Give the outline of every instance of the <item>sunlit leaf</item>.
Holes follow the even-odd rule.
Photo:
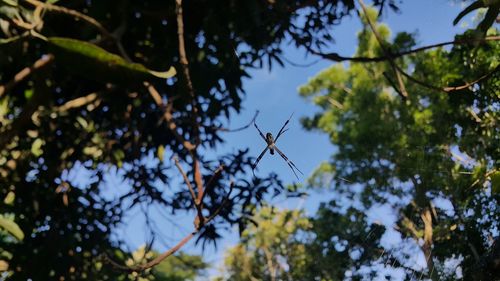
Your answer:
[[[15,198],[15,193],[12,191],[10,191],[7,195],[4,200],[4,203],[7,205],[13,205]]]
[[[79,116],[76,117],[78,123],[83,127],[81,128],[85,128],[84,129],[88,127],[88,123],[83,117]]]
[[[164,158],[165,147],[162,145],[161,144],[158,148],[157,152],[157,156],[160,161],[163,162]]]
[[[9,267],[9,266],[8,262],[4,260],[0,260],[0,272],[3,271],[7,271]]]
[[[12,6],[17,7],[18,5],[18,0],[1,0],[2,3]]]
[[[38,138],[32,144],[31,150],[32,154],[38,157],[43,154],[42,146],[44,145],[44,141],[42,139]]]
[[[0,227],[9,233],[18,240],[21,241],[24,239],[24,234],[23,232],[15,222],[6,218],[2,215],[0,215]]]
[[[117,161],[117,165],[118,167],[122,167],[123,163],[123,159],[125,158],[125,154],[123,150],[119,149],[113,151],[113,155],[116,161]]]
[[[33,89],[28,89],[24,91],[25,98],[28,100],[33,96]]]

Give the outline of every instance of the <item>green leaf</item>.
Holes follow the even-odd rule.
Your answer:
[[[13,205],[13,203],[15,199],[15,193],[12,191],[10,191],[4,199],[4,203],[7,205]]]
[[[19,11],[17,8],[10,6],[0,6],[0,18],[12,19],[21,17],[20,16]]]
[[[15,7],[19,6],[18,5],[18,1],[16,0],[1,0],[2,3]]]
[[[6,218],[2,215],[0,215],[0,228],[4,229],[6,231],[16,238],[17,240],[22,241],[24,238],[24,234],[23,232],[15,222]]]
[[[162,145],[161,144],[158,148],[157,152],[157,156],[160,161],[162,162],[164,161],[164,157],[165,147]]]
[[[24,95],[27,100],[29,100],[33,95],[33,89],[27,89],[24,91]]]
[[[76,117],[77,122],[81,125],[83,129],[86,129],[88,127],[88,123],[83,117],[79,116]]]
[[[131,84],[159,78],[164,79],[172,77],[176,74],[176,70],[172,67],[165,72],[151,71],[141,64],[128,62],[120,56],[111,53],[93,44],[87,42],[74,39],[57,37],[50,37],[48,41],[55,56],[57,61],[69,71],[75,74],[83,76],[89,79],[104,82],[112,82],[120,84]]]
[[[96,146],[88,146],[90,147],[86,147],[83,149],[83,153],[92,157],[95,159],[99,157],[103,154],[103,151],[99,148]]]
[[[490,175],[491,181],[491,186],[492,194],[499,194],[500,192],[500,171],[497,171]]]
[[[38,157],[43,154],[43,151],[42,146],[44,145],[44,141],[42,139],[38,138],[32,143],[31,151],[34,156]]]
[[[113,151],[113,155],[117,163],[117,165],[120,169],[122,167],[123,163],[123,159],[125,158],[125,154],[123,150],[119,149]]]

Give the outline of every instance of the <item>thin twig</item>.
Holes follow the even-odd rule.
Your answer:
[[[390,50],[385,48],[383,39],[380,35],[376,29],[375,25],[374,25],[369,17],[366,6],[364,4],[363,0],[358,0],[365,15],[367,21],[376,39],[379,43],[380,47],[388,59],[389,64],[395,73],[397,81],[399,85],[399,92],[404,98],[408,98],[408,93],[405,86],[401,76],[401,72],[403,72],[399,66],[395,62]]]
[[[470,87],[476,83],[477,83],[487,78],[496,72],[500,69],[500,66],[497,66],[497,67],[487,73],[476,79],[471,82],[465,84],[460,86],[448,87],[441,88],[415,78],[409,74],[404,71],[400,72],[409,80],[426,88],[442,92],[447,93],[464,89]]]
[[[461,45],[475,43],[483,43],[489,41],[500,41],[500,36],[488,36],[483,38],[476,38],[470,37],[444,42],[434,44],[420,47],[413,49],[396,53],[390,53],[393,59],[399,58],[404,56],[439,47],[450,45]],[[383,62],[389,60],[389,57],[385,56],[373,57],[364,57],[360,56],[354,57],[349,57],[343,56],[335,52],[329,53],[324,53],[314,50],[308,46],[306,49],[313,54],[332,61],[339,62],[345,61],[360,62]]]
[[[24,0],[28,3],[37,7],[37,8],[42,8],[46,10],[72,16],[85,22],[95,27],[104,37],[113,41],[114,42],[123,58],[125,58],[127,62],[132,62],[131,58],[129,57],[122,44],[120,40],[104,27],[100,22],[93,18],[78,11],[64,7],[48,3],[41,2],[37,0]]]
[[[450,87],[445,87],[443,90],[447,92],[455,91],[464,89],[468,88],[477,83],[487,78],[496,72],[500,70],[500,65],[498,66],[489,72],[476,79],[473,81],[460,86]]]
[[[394,82],[386,72],[384,70],[383,75],[386,79],[388,82],[393,88],[402,99],[405,100],[406,98],[403,93],[399,90]]]
[[[149,262],[141,265],[131,267],[122,265],[116,262],[112,259],[106,254],[104,254],[105,261],[111,264],[115,267],[122,270],[132,272],[136,271],[137,272],[143,271],[150,268],[155,266],[162,262],[162,261],[176,252],[182,247],[190,240],[205,226],[215,218],[220,212],[227,202],[234,188],[234,183],[232,180],[230,183],[230,189],[220,205],[210,216],[206,218],[202,217],[202,223],[197,225],[193,231],[186,236],[176,245]],[[198,215],[196,219],[201,219]]]
[[[105,260],[112,265],[117,268],[125,271],[134,272],[139,272],[155,266],[162,262],[166,258],[170,256],[176,252],[182,247],[197,234],[198,230],[195,230],[186,236],[176,245],[149,262],[144,264],[132,267],[125,266],[118,263],[113,260],[107,255],[105,255]]]
[[[167,126],[174,135],[174,136],[182,145],[188,152],[194,151],[195,147],[192,143],[185,139],[177,130],[177,126],[174,121],[172,113],[172,103],[165,105],[159,93],[153,85],[147,82],[144,82],[144,86],[145,86],[155,102],[159,108],[163,109],[163,115],[166,121]]]
[[[25,79],[33,73],[40,70],[44,67],[51,63],[54,59],[54,56],[51,54],[50,54],[42,56],[39,60],[35,61],[33,65],[25,68],[18,72],[13,78],[13,79],[8,82],[4,85],[0,85],[0,98],[8,91],[10,90],[19,83]]]
[[[259,113],[259,109],[258,111],[257,109],[253,117],[250,122],[243,126],[235,129],[224,128],[220,127],[210,127],[217,131],[228,132],[236,132],[244,130],[251,126],[256,119]]]
[[[314,61],[307,63],[298,63],[293,61],[289,59],[284,56],[281,58],[289,64],[295,67],[305,68],[310,67],[316,64],[322,60],[320,59],[318,59]]]
[[[47,10],[57,12],[64,14],[70,15],[82,20],[92,25],[98,29],[102,34],[109,38],[114,38],[112,34],[100,23],[96,20],[80,12],[64,7],[42,2],[37,0],[24,0],[28,3],[34,6],[38,7],[42,7]]]
[[[219,177],[224,169],[224,165],[222,163],[214,172],[211,178],[210,178],[206,184],[205,189],[200,199],[200,205],[203,206],[203,200],[206,194],[209,192],[213,185],[213,181],[218,177]]]
[[[96,93],[92,93],[85,96],[73,99],[56,108],[55,111],[61,113],[61,112],[65,112],[71,109],[80,107],[93,102],[93,101],[97,100],[98,96],[98,94]]]
[[[177,157],[175,156],[173,157],[175,165],[178,169],[182,176],[185,182],[189,189],[195,208],[198,209],[196,198],[196,196],[192,185],[187,176],[187,175],[182,168]]]
[[[221,203],[216,211],[206,219],[206,223],[210,222],[210,221],[218,215],[222,209],[229,199],[230,195],[231,195],[233,190],[234,190],[234,183],[232,180],[230,183],[230,189],[229,191],[222,202]]]
[[[478,184],[481,180],[482,179],[486,179],[490,176],[500,170],[497,169],[493,169],[491,170],[486,173],[485,174],[482,178],[479,178],[472,183],[469,187],[469,189],[473,187]]]
[[[469,83],[460,86],[450,87],[439,87],[429,84],[428,83],[415,78],[406,72],[400,67],[395,63],[393,61],[394,57],[388,50],[385,55],[388,57],[390,63],[392,61],[391,65],[395,68],[399,83],[401,87],[403,81],[399,81],[399,74],[401,74],[411,81],[422,86],[430,89],[447,93],[467,88],[480,81],[487,78],[498,70],[500,66],[498,66],[493,70]],[[375,27],[369,18],[367,12],[367,10],[362,0],[358,0],[363,10],[370,27],[380,44],[382,49],[385,50],[383,46],[382,38],[378,34],[378,33],[375,29]],[[495,40],[499,40],[500,37],[497,36]],[[402,94],[406,94],[403,91]]]

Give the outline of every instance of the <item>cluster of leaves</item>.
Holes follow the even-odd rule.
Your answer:
[[[164,260],[156,266],[141,272],[131,272],[124,280],[150,281],[154,280],[159,281],[194,281],[198,277],[205,275],[208,264],[204,262],[201,256],[193,255],[189,255],[181,252],[168,259]],[[127,265],[131,266],[144,263],[148,260],[160,254],[143,245],[136,250],[132,254],[125,262]],[[118,253],[123,257],[124,257],[123,253]],[[101,262],[98,266],[102,266]]]
[[[301,217],[298,221],[307,220],[311,226],[303,230],[298,223],[292,232],[285,231],[282,226],[268,219],[246,240],[227,253],[224,280],[255,280],[243,276],[252,276],[262,280],[368,280],[396,275],[405,280],[425,277],[435,280],[495,280],[498,276],[498,229],[500,225],[499,195],[500,157],[499,97],[500,77],[498,72],[500,44],[495,41],[481,44],[464,44],[453,46],[450,50],[438,49],[415,53],[395,60],[405,71],[411,67],[411,76],[432,85],[458,86],[477,81],[468,87],[449,92],[433,90],[420,84],[405,81],[409,96],[403,100],[394,87],[395,75],[390,63],[351,63],[348,68],[341,64],[337,64],[321,72],[300,89],[301,95],[311,100],[322,109],[315,116],[302,120],[306,128],[326,133],[338,150],[329,161],[322,164],[308,182],[310,187],[327,188],[336,195],[334,201],[321,205],[316,215],[311,218]],[[379,57],[385,55],[366,20],[360,34],[356,57]],[[410,49],[416,40],[409,33],[396,34],[392,44],[387,44],[394,53]],[[388,208],[395,217],[395,221],[373,223],[373,212],[383,207]],[[267,260],[262,258],[264,250],[260,248],[259,235],[269,235],[266,241],[274,246],[274,251]],[[291,245],[305,249],[295,253],[303,256],[297,260],[282,253]],[[380,24],[375,29],[385,41],[391,33],[387,26]],[[382,236],[402,239],[395,247],[382,243]],[[478,34],[474,31],[468,31],[456,39],[469,38]],[[285,236],[278,239],[265,226],[273,223],[273,231]],[[280,266],[277,273],[266,262],[270,259]],[[425,267],[418,266],[416,257],[424,257]],[[486,35],[497,36],[498,30],[490,29]],[[240,261],[249,261],[252,266],[236,263]],[[287,216],[288,211],[284,211],[276,217]],[[375,21],[375,14],[370,10],[370,17]],[[254,268],[263,275],[255,275]]]
[[[224,277],[220,277],[215,280],[233,280],[237,281],[250,280],[289,280],[293,276],[296,278],[303,276],[304,270],[300,265],[305,265],[307,256],[305,245],[296,239],[301,233],[307,231],[311,228],[311,224],[301,211],[280,211],[267,207],[261,209],[254,219],[257,224],[249,227],[243,232],[240,243],[226,253],[225,265],[226,271]]]
[[[247,228],[243,234],[240,243],[226,252],[222,275],[215,280],[233,280],[237,281],[250,280],[342,280],[346,269],[363,265],[369,260],[381,255],[383,248],[377,245],[386,228],[377,224],[366,225],[363,212],[351,208],[345,212],[340,212],[333,202],[327,206],[323,205],[315,218],[308,218],[302,211],[278,210],[271,208],[262,208],[254,218],[259,225]],[[371,249],[366,252],[362,249]]]

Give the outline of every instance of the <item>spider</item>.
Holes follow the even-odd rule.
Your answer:
[[[252,170],[253,174],[257,165],[267,151],[269,150],[271,155],[274,155],[275,151],[285,160],[290,168],[297,178],[299,180],[298,174],[294,171],[296,170],[303,175],[303,174],[295,165],[292,161],[288,159],[284,153],[276,146],[276,142],[281,135],[289,129],[285,129],[285,128],[289,122],[293,115],[293,112],[291,115],[281,128],[275,138],[273,137],[272,133],[269,132],[264,135],[257,125],[255,121],[253,122],[255,127],[258,131],[263,140],[266,142],[267,146],[261,153],[257,158],[255,162],[252,166]]]

